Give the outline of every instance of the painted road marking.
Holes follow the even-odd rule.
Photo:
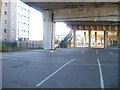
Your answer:
[[[82,54],[88,49],[84,50],[81,54]]]
[[[107,50],[110,54],[114,54],[108,50]]]
[[[1,63],[5,62],[16,61],[18,60],[3,60]]]
[[[96,54],[98,55],[98,50],[96,50]]]
[[[38,86],[36,87],[40,86],[46,81],[58,72],[67,65],[77,59],[75,58],[66,63],[54,72],[51,74],[46,78],[35,86]]]
[[[100,80],[101,88],[104,90],[104,83],[102,71],[101,66],[99,59],[97,59],[97,60],[99,67]]]
[[[49,51],[52,52],[54,51]]]
[[[112,67],[118,67],[120,65],[114,65],[108,64],[110,65],[102,64],[101,65],[101,66]],[[98,64],[80,64],[78,65],[85,66],[98,66]]]

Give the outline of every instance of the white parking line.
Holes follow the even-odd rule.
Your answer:
[[[82,54],[88,49],[84,50],[81,54]]]
[[[99,67],[100,80],[101,88],[104,90],[104,83],[102,71],[99,59],[97,59],[97,60]]]
[[[3,60],[1,63],[13,61],[18,61],[16,60]]]
[[[67,65],[77,59],[75,58],[66,63],[54,72],[51,74],[46,78],[42,81],[36,85],[37,87],[41,85],[50,78],[63,68]]]
[[[114,54],[108,50],[107,50],[110,54]]]
[[[96,50],[96,54],[98,55],[98,50]]]
[[[53,52],[55,51],[51,51],[49,52]]]

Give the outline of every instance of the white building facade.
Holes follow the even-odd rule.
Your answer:
[[[16,40],[20,40],[24,41],[29,40],[30,28],[30,7],[22,2],[18,0],[17,5],[17,31],[16,29],[17,33],[16,36]]]
[[[1,17],[0,15],[1,19],[0,17],[1,21],[1,25],[0,23],[1,27],[0,34],[3,34],[0,36],[0,40],[23,40],[21,41],[29,40],[29,36],[30,24],[30,7],[22,2],[18,0],[2,0],[0,1],[1,5],[0,7],[1,11]]]

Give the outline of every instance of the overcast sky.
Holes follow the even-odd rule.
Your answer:
[[[31,9],[31,13],[30,20],[31,24],[30,29],[30,40],[42,40],[43,38],[43,26],[42,17],[42,13],[32,8]]]
[[[31,16],[30,21],[31,19],[30,33],[30,40],[43,40],[43,24],[42,17],[42,13],[32,8],[31,9]],[[65,23],[61,22],[57,22],[56,25],[56,29],[55,34],[58,35],[65,35],[66,36],[70,31],[70,30],[66,25]]]

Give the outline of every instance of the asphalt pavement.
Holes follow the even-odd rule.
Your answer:
[[[61,49],[53,51],[47,50],[32,50],[24,52],[20,52],[6,53],[2,54],[2,59],[3,59],[0,63],[2,63],[2,81],[3,88],[118,88],[118,61],[118,49],[109,49],[87,48],[77,47],[75,48],[71,48]]]

